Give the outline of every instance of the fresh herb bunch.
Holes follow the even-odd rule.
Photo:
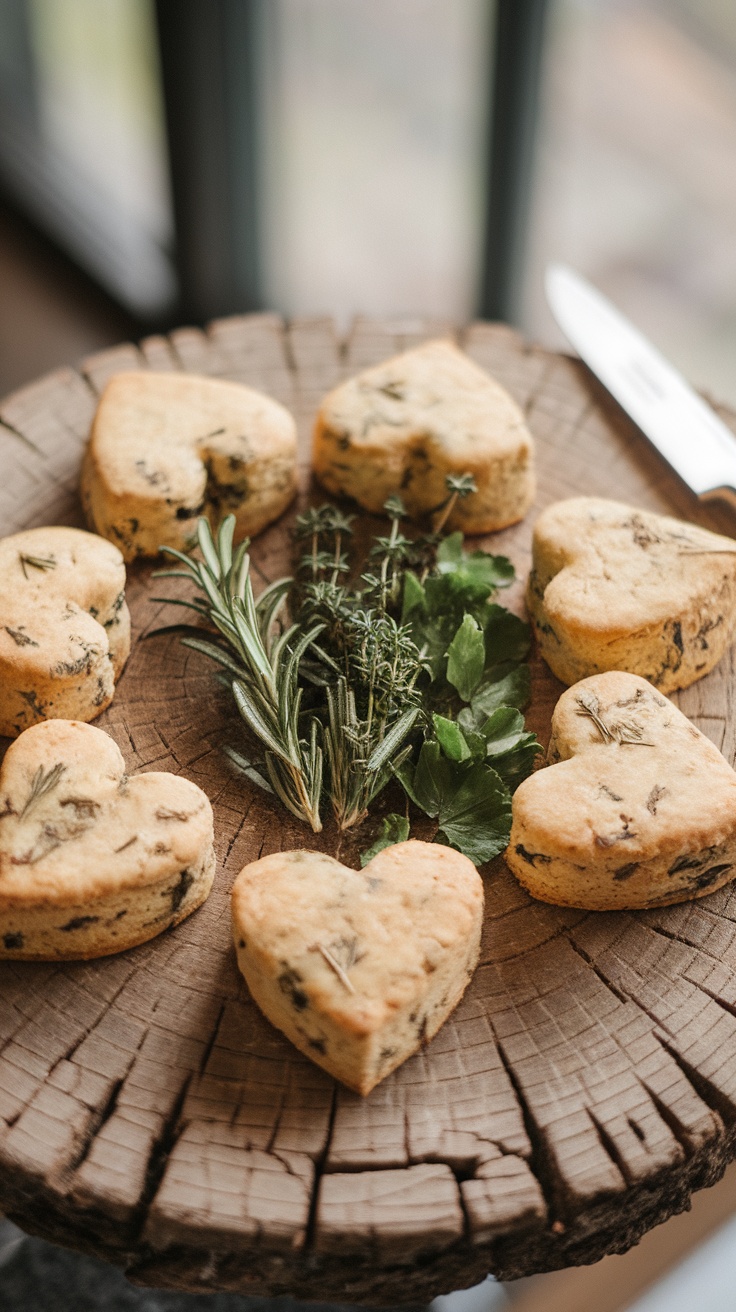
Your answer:
[[[344,830],[364,820],[369,806],[412,752],[406,741],[423,709],[419,684],[427,666],[408,630],[391,612],[399,608],[402,576],[414,546],[399,529],[406,510],[398,498],[390,498],[385,508],[391,522],[389,535],[375,538],[369,557],[372,572],[364,573],[355,587],[339,580],[350,572],[343,544],[352,533],[352,519],[329,505],[296,518],[296,538],[307,546],[298,570],[303,580],[296,587],[305,624],[319,624],[324,631],[318,657],[323,661],[325,702],[324,743],[329,772],[329,797],[338,827]],[[314,677],[314,667],[305,667],[305,675]]]
[[[471,476],[448,479],[448,495],[430,534],[410,539],[403,531],[404,506],[396,495],[385,503],[390,531],[373,539],[366,570],[354,580],[347,547],[353,534],[353,517],[328,504],[297,517],[296,536],[302,552],[295,579],[279,579],[254,600],[248,573],[247,542],[232,553],[233,517],[224,521],[215,542],[205,519],[198,522],[201,563],[169,549],[185,568],[162,573],[193,580],[204,598],[186,602],[214,631],[186,625],[185,643],[220,663],[241,716],[262,749],[265,775],[252,758],[229,753],[252,781],[275,792],[294,815],[320,830],[322,806],[328,802],[340,830],[362,823],[379,793],[394,779],[400,783],[408,799],[438,823],[437,837],[481,864],[502,851],[509,840],[512,790],[531,770],[540,744],[525,729],[522,711],[529,697],[529,627],[492,599],[514,580],[513,565],[504,557],[465,551],[461,533],[442,534],[455,502],[475,490]],[[409,819],[392,813],[364,858],[409,835]]]

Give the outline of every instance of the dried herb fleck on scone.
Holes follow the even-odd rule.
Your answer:
[[[736,541],[686,523],[604,499],[579,497],[553,504],[541,514],[534,527],[533,558],[527,600],[540,651],[555,675],[568,685],[604,670],[623,670],[639,674],[664,692],[686,687],[710,671],[730,645],[736,626]]]
[[[447,476],[471,475],[476,485],[472,494],[455,505],[448,527],[470,534],[486,533],[515,523],[525,515],[535,497],[534,443],[518,405],[502,386],[448,340],[435,340],[376,365],[339,385],[323,399],[315,422],[313,452],[314,472],[330,493],[346,495],[371,512],[379,513],[390,494],[399,494],[412,517],[433,513],[444,503]]]
[[[511,870],[533,896],[547,902],[596,910],[631,909],[662,906],[704,896],[730,881],[736,873],[736,774],[713,744],[659,691],[639,676],[610,671],[579,682],[562,695],[554,712],[547,766],[522,782],[513,799],[513,824],[506,859]]]
[[[126,573],[121,551],[99,536],[69,527],[43,527],[0,539],[0,734],[15,737],[32,724],[48,718],[71,718],[90,721],[109,705],[130,649],[130,619],[125,597]]]
[[[143,371],[118,373],[107,383],[98,406],[82,469],[81,494],[89,526],[119,546],[126,560],[159,554],[161,544],[187,551],[195,543],[197,517],[205,513],[215,526],[230,513],[236,517],[236,536],[255,535],[284,511],[296,492],[296,425],[289,411],[270,397],[242,384],[183,373]]]
[[[433,1036],[460,1000],[477,964],[483,911],[483,882],[471,862],[459,853],[439,845],[409,840],[380,852],[359,872],[323,854],[309,851],[280,852],[245,866],[236,879],[232,893],[233,931],[239,965],[254,999],[266,1016],[307,1056],[353,1090],[365,1095]]]
[[[185,918],[205,900],[211,888],[215,865],[212,810],[207,796],[192,782],[169,773],[151,772],[128,776],[119,748],[104,731],[77,721],[51,720],[27,729],[9,748],[0,771],[0,958],[37,960],[84,959],[115,953],[148,940]]]

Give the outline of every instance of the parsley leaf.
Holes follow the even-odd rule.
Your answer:
[[[485,607],[483,619],[489,668],[505,662],[519,662],[525,660],[529,653],[531,642],[530,626],[520,618],[499,605],[492,603]]]
[[[498,773],[488,765],[476,762],[460,763],[449,760],[444,756],[439,741],[428,740],[423,745],[415,768],[406,763],[399,772],[399,777],[410,798],[427,814],[438,821],[438,840],[462,852],[479,866],[504,850],[508,843],[511,824],[511,800],[509,791]]]
[[[410,828],[409,820],[404,816],[395,813],[391,813],[383,819],[378,835],[372,845],[360,854],[361,869],[365,867],[378,853],[388,847],[407,840],[409,836]]]
[[[486,658],[485,641],[483,631],[472,615],[466,613],[447,650],[447,680],[455,687],[463,701],[469,702],[482,677]]]
[[[439,543],[436,552],[436,571],[422,583],[411,570],[405,571],[401,622],[409,625],[413,640],[427,658],[433,682],[442,681],[446,675],[448,650],[468,615],[484,631],[486,643],[484,665],[494,665],[507,660],[523,660],[529,648],[529,628],[519,619],[488,599],[500,588],[509,586],[514,578],[514,567],[507,558],[480,551],[468,553],[463,550],[463,535],[457,531]]]
[[[482,683],[476,690],[470,702],[472,712],[478,726],[499,707],[506,706],[522,709],[528,704],[531,684],[530,673],[528,665],[511,666],[507,664],[493,669],[488,680],[484,679]]]
[[[524,718],[515,707],[503,706],[495,708],[490,716],[486,717],[476,715],[472,704],[460,712],[455,723],[457,728],[462,734],[468,748],[468,754],[478,758],[478,743],[482,745],[482,759],[486,759],[503,779],[512,791],[533,770],[535,759],[542,749],[534,734],[525,730]]]
[[[445,755],[452,761],[462,762],[470,758],[472,751],[465,734],[457,722],[438,714],[433,714],[433,724],[436,737]],[[485,755],[485,746],[483,742],[483,755]]]
[[[437,839],[462,852],[477,865],[482,865],[504,851],[508,844],[511,828],[511,801],[508,789],[494,769],[483,765],[475,765],[467,774],[460,787],[445,801],[438,815],[439,827]]]

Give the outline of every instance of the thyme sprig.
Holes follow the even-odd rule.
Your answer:
[[[399,498],[390,498],[385,507],[392,524],[390,534],[376,539],[370,554],[378,573],[362,575],[357,586],[351,588],[337,581],[343,570],[342,539],[350,530],[351,519],[329,505],[297,518],[296,539],[307,540],[311,549],[303,556],[300,569],[310,577],[304,589],[304,616],[324,625],[324,641],[318,654],[332,666],[332,677],[323,679],[326,713],[323,717],[324,746],[328,767],[328,789],[335,820],[342,831],[363,821],[370,805],[412,751],[406,741],[421,713],[421,693],[417,685],[427,665],[406,627],[401,625],[387,607],[398,603],[401,583],[400,567],[412,545],[398,527],[406,512]]]

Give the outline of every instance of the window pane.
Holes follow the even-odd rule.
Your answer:
[[[480,274],[491,11],[485,0],[281,0],[262,0],[260,11],[261,189],[261,240],[265,302],[289,314],[324,311],[335,314],[343,324],[354,313],[428,313],[464,319],[473,313]]]
[[[730,0],[554,0],[542,104],[538,179],[522,326],[533,336],[558,345],[562,340],[543,301],[542,272],[548,259],[563,259],[594,280],[694,381],[736,404],[736,93],[736,5]]]
[[[152,0],[12,0],[12,44],[19,89],[6,106],[0,143],[0,162],[8,185],[91,273],[138,313],[160,313],[172,302],[176,287],[170,252],[172,224]],[[27,55],[22,68],[16,59],[16,51]]]

